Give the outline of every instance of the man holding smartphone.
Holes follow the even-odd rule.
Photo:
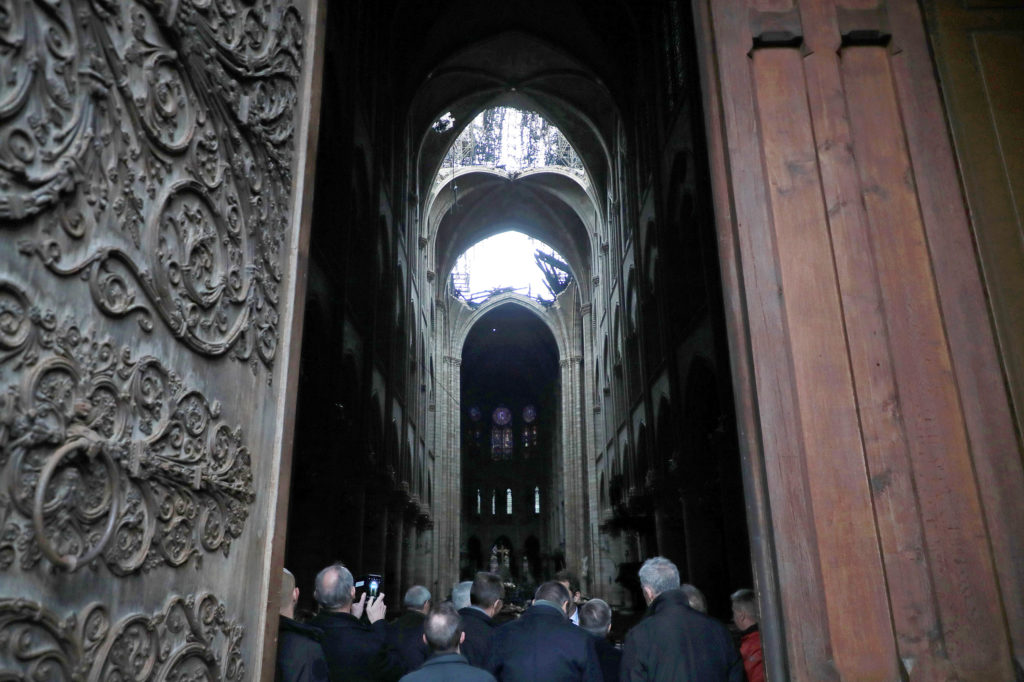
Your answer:
[[[316,578],[314,596],[321,609],[310,624],[324,631],[323,648],[326,655],[332,682],[396,678],[393,662],[388,652],[384,592],[368,599],[366,591],[355,601],[356,591],[352,574],[341,562],[322,569]],[[360,620],[365,611],[370,624],[366,625]]]

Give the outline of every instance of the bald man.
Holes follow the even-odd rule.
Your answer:
[[[344,565],[337,563],[322,569],[316,578],[314,595],[320,610],[311,623],[325,632],[323,644],[332,682],[352,682],[370,679],[396,679],[398,675],[387,642],[387,626],[384,618],[386,611],[383,594],[368,600],[365,592],[356,603],[353,575]],[[359,619],[365,613],[370,623],[369,627]]]
[[[329,682],[327,661],[321,645],[323,634],[322,630],[294,621],[294,609],[299,597],[299,589],[296,585],[294,575],[284,568],[281,583],[279,613],[278,649],[276,663],[276,682]]]

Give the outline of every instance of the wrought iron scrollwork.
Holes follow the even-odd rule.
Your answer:
[[[217,356],[230,354],[256,366],[273,364],[278,342],[278,290],[283,278],[281,258],[289,230],[297,89],[302,68],[303,28],[300,14],[288,3],[187,0],[77,1],[7,0],[0,7],[0,227],[17,230],[23,254],[37,258],[56,276],[85,278],[97,309],[113,317],[133,316],[147,332],[160,320],[180,342],[199,353]]]
[[[241,430],[222,421],[219,403],[185,387],[179,377],[154,357],[138,357],[70,321],[60,324],[53,312],[32,307],[26,294],[9,282],[0,280],[0,429],[0,571],[9,568],[19,556],[21,568],[32,568],[44,557],[55,566],[72,571],[93,561],[103,561],[114,573],[122,575],[164,564],[179,566],[206,553],[229,550],[232,540],[240,536],[255,497],[249,455]],[[8,384],[14,371],[20,379]]]
[[[0,599],[0,665],[4,679],[44,680],[119,680],[123,681],[240,680],[245,678],[245,667],[241,654],[241,642],[245,629],[227,617],[225,607],[218,598],[207,592],[194,596],[172,596],[158,613],[132,613],[112,624],[107,608],[99,603],[93,603],[79,613],[62,618],[37,602],[21,599]]]

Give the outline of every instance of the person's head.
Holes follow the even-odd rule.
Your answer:
[[[757,624],[759,620],[759,616],[757,598],[755,592],[750,589],[740,589],[731,595],[733,619],[738,628],[745,630]]]
[[[294,618],[294,608],[299,596],[299,590],[296,584],[295,577],[286,567],[283,571],[280,590],[279,605],[279,613],[289,618]]]
[[[574,573],[564,569],[555,574],[554,580],[563,584],[570,593],[571,600],[578,603],[582,598],[581,590],[579,582]]]
[[[473,581],[463,581],[453,586],[451,600],[456,609],[459,610],[469,606],[471,602],[471,589],[473,585]]]
[[[678,569],[674,563],[663,557],[659,556],[646,560],[639,571],[641,586],[646,601],[649,605],[662,593],[671,590],[678,589],[680,585],[680,578]]]
[[[612,618],[612,609],[604,600],[594,598],[579,606],[579,626],[590,633],[601,638],[605,637],[610,630]]]
[[[497,574],[481,571],[476,574],[471,586],[470,597],[471,604],[489,613],[492,617],[501,610],[503,599],[505,595],[504,586],[501,579]]]
[[[426,614],[430,609],[431,601],[431,594],[426,587],[419,585],[414,585],[407,590],[403,599],[403,606],[406,610],[419,611]]]
[[[696,587],[690,584],[682,584],[680,588],[686,597],[691,608],[701,613],[707,614],[707,608],[706,599],[703,593]]]
[[[354,582],[351,572],[341,563],[336,563],[321,570],[316,577],[315,581],[314,598],[320,607],[328,611],[337,611],[344,612],[350,610],[355,593]]]
[[[561,583],[555,580],[542,583],[537,589],[534,596],[534,601],[542,600],[556,604],[561,606],[562,610],[569,614],[568,605],[571,600],[571,596],[567,588]]]
[[[424,640],[434,653],[446,653],[457,652],[464,638],[464,634],[459,614],[451,602],[442,602],[428,614],[424,624]]]
[[[564,569],[555,574],[554,580],[562,584],[570,592],[570,600],[567,608],[567,612],[571,617],[582,599],[579,582],[573,573]]]

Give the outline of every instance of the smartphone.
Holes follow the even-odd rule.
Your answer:
[[[382,576],[378,574],[368,574],[355,582],[354,585],[357,591],[365,591],[369,599],[376,598],[380,593],[383,582]]]

